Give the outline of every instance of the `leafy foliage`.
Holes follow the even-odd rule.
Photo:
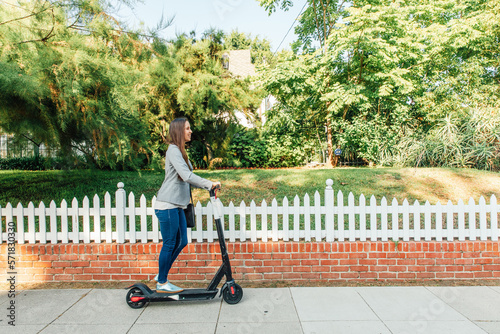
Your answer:
[[[335,24],[342,18],[347,16],[346,8],[350,5],[350,2],[343,0],[308,0],[304,6],[303,11],[298,20],[298,24],[295,27],[295,33],[299,38],[291,45],[295,53],[301,53],[305,54],[313,52],[317,48],[325,48],[327,39],[335,28]],[[269,14],[276,11],[278,7],[283,10],[288,10],[293,6],[293,2],[289,0],[258,0],[263,8],[264,7]]]
[[[233,29],[224,39],[224,47],[228,50],[241,50],[250,49],[251,53],[251,59],[252,63],[256,65],[267,64],[273,64],[273,56],[271,52],[270,43],[268,40],[257,37],[252,38],[251,34],[246,34]]]
[[[242,128],[233,136],[229,150],[229,157],[235,157],[243,167],[293,167],[303,165],[310,161],[318,158],[322,153],[321,148],[321,144],[318,145],[318,141],[309,138],[311,130],[315,128],[304,127],[291,117],[293,115],[277,110],[272,110],[267,114],[268,119],[265,125],[260,129],[246,129]]]
[[[254,130],[248,130],[240,129],[242,130],[235,134],[231,142],[230,150],[229,154],[234,156],[239,161],[243,167],[265,166],[268,156],[267,148],[265,141],[261,139],[258,132]]]
[[[190,120],[194,132],[189,154],[197,167],[236,166],[296,166],[315,159],[327,149],[330,163],[334,165],[333,149],[339,146],[350,159],[360,158],[378,165],[460,166],[499,170],[500,77],[500,0],[459,1],[455,0],[376,0],[343,1],[308,0],[296,28],[299,37],[293,46],[293,51],[271,55],[268,41],[235,31],[227,35],[217,29],[208,29],[201,37],[182,35],[170,42],[156,38],[155,32],[129,31],[111,15],[112,6],[108,0],[33,0],[0,6],[0,126],[3,131],[27,138],[37,146],[57,147],[70,166],[76,160],[104,169],[135,169],[159,163],[165,151],[168,123],[176,117],[185,116]],[[228,49],[251,48],[253,62],[264,70],[256,82],[235,78],[222,67],[222,56]],[[238,126],[234,110],[253,116],[262,98],[271,93],[281,102],[278,107],[268,112],[266,125],[246,131]],[[293,2],[286,0],[259,0],[267,12],[289,9]],[[323,139],[325,127],[327,135],[327,147]]]
[[[88,161],[102,168],[114,168],[139,167],[150,152],[147,128],[140,120],[143,115],[141,104],[146,92],[143,85],[137,83],[144,82],[144,61],[151,57],[151,51],[133,35],[123,33],[117,22],[103,12],[107,4],[103,1],[52,1],[36,1],[7,9],[3,5],[0,11],[2,51],[0,55],[0,67],[5,70],[0,80],[0,126],[6,131],[18,134],[29,133],[49,146],[58,145],[61,155],[68,158],[77,154],[84,155]],[[72,24],[67,23],[74,10],[78,19]],[[17,19],[27,12],[32,14],[23,19]],[[23,24],[11,24],[18,21]],[[24,89],[11,89],[17,87]]]
[[[43,170],[46,168],[46,164],[43,158],[37,157],[23,157],[19,158],[12,158],[4,159],[0,158],[0,170]]]
[[[436,125],[446,118],[456,120],[454,134],[463,134],[463,141],[456,142],[456,149],[465,150],[462,145],[476,147],[468,138],[470,132],[463,126],[485,129],[485,117],[472,121],[471,115],[478,109],[482,115],[491,113],[490,123],[496,123],[500,118],[499,70],[500,0],[459,2],[451,0],[427,1],[354,1],[349,8],[343,9],[339,1],[312,1],[308,2],[308,11],[315,5],[331,6],[323,13],[338,13],[325,28],[331,28],[323,47],[312,52],[293,56],[267,69],[262,76],[265,89],[274,94],[287,110],[292,110],[298,118],[325,124],[331,132],[331,147],[342,147],[345,151],[374,163],[383,164],[406,153],[400,143],[418,140],[428,156],[435,156],[439,161],[431,165],[465,165],[483,168],[499,168],[494,157],[498,141],[490,137],[491,151],[476,151],[479,156],[490,156],[488,162],[464,163],[471,160],[463,156],[459,162],[453,162],[427,145],[443,135],[435,133]],[[279,6],[286,9],[292,2],[278,0],[260,1],[269,10],[275,10]],[[317,31],[321,24],[314,28],[314,20],[302,20],[300,26],[303,31]],[[305,35],[299,41],[304,48],[309,49],[311,45]],[[319,32],[317,41],[324,43]]]
[[[428,133],[422,134],[413,133],[404,137],[402,141],[397,144],[393,153],[387,155],[388,159],[382,162],[387,165],[409,166],[407,165],[436,167],[443,166],[474,168],[492,170],[498,170],[500,166],[500,120],[496,114],[496,110],[486,110],[474,108],[469,113],[458,118],[446,117],[440,120]]]
[[[35,0],[7,8],[1,6],[0,12],[0,127],[7,132],[31,137],[36,142],[59,147],[61,156],[70,160],[82,155],[89,164],[106,169],[135,169],[158,162],[165,150],[168,123],[176,117],[184,116],[190,119],[195,131],[193,138],[205,145],[209,161],[226,151],[235,122],[234,110],[242,110],[251,114],[259,103],[260,91],[250,89],[250,81],[231,77],[222,67],[220,56],[224,50],[222,32],[214,29],[206,32],[200,41],[183,35],[172,43],[136,32],[130,32],[109,14],[110,6],[107,0],[51,1]]]

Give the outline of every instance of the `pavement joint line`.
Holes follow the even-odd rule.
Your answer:
[[[426,286],[425,289],[431,293],[433,295],[440,300],[446,305],[454,310],[466,319],[477,327],[485,333],[488,333],[483,329],[473,320],[468,317],[451,305],[444,300],[438,295],[434,293]],[[453,287],[449,287],[450,288],[455,288]],[[447,287],[443,287],[443,288],[447,288]]]
[[[290,287],[287,288],[290,294],[292,301],[297,317],[299,321],[300,328],[302,333],[304,333],[304,330],[302,324],[302,320],[301,320],[297,310],[297,307],[295,301],[293,297],[293,294]]]
[[[390,333],[393,333],[389,327],[387,325],[384,320],[383,321],[380,317],[371,306],[365,299],[361,294],[358,289],[355,288],[355,290],[356,292],[369,308],[377,317],[381,323],[385,324],[384,325]]]
[[[489,289],[496,293],[500,294],[500,290],[497,291],[496,289],[493,289],[493,286],[488,286]]]
[[[90,293],[90,292],[95,289],[91,289],[83,295],[74,303],[63,312],[54,319],[39,331],[37,334],[41,333],[54,322],[58,319],[68,311],[75,305],[79,302]],[[28,289],[27,291],[29,291]]]
[[[132,329],[134,327],[138,320],[143,314],[149,306],[149,302],[145,307],[144,306],[140,313],[137,317],[134,322],[127,331],[126,334],[128,334]]]
[[[214,334],[218,333],[217,332],[218,327],[221,313],[222,309],[222,298],[220,301],[220,306],[217,320],[216,322]]]

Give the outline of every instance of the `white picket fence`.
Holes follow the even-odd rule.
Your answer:
[[[431,205],[428,201],[423,205],[416,201],[411,205],[406,199],[400,205],[395,198],[389,205],[384,196],[379,204],[373,195],[367,205],[365,196],[361,195],[356,203],[352,192],[348,196],[348,204],[344,206],[344,196],[340,190],[336,196],[332,187],[333,181],[329,179],[324,194],[324,205],[319,192],[315,192],[313,202],[307,193],[302,202],[297,195],[291,204],[285,196],[280,207],[275,198],[269,206],[264,200],[258,207],[253,200],[248,207],[243,201],[238,207],[231,202],[228,206],[222,206],[225,238],[231,241],[274,241],[325,240],[329,242],[338,241],[395,240],[437,240],[498,240],[499,234],[498,220],[500,209],[495,196],[491,196],[489,205],[482,196],[478,204],[471,198],[466,205],[461,199],[456,205],[451,203]],[[91,206],[86,196],[81,206],[75,198],[69,207],[64,199],[58,208],[53,200],[47,208],[43,202],[36,208],[31,201],[26,209],[19,203],[16,208],[9,204],[0,210],[1,232],[0,243],[8,241],[10,232],[17,228],[14,235],[18,243],[102,243],[136,243],[159,242],[161,238],[158,221],[154,213],[154,197],[150,207],[144,195],[140,196],[140,206],[135,206],[135,195],[130,192],[127,198],[123,183],[119,182],[115,197],[115,204],[113,208],[110,193],[105,194],[104,207],[100,207],[100,198],[95,195]],[[196,228],[188,232],[189,241],[210,242],[218,237],[213,224],[213,210],[211,202],[204,207],[198,202],[196,206]]]

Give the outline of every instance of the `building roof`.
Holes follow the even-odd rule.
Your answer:
[[[250,50],[229,50],[229,67],[228,69],[233,75],[238,76],[245,78],[248,76],[252,76],[256,75],[255,67],[251,60]]]

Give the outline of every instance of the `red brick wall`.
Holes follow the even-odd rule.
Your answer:
[[[447,242],[399,242],[397,251],[393,242],[367,242],[334,243],[324,242],[273,242],[261,243],[242,242],[229,243],[228,247],[235,280],[240,281],[344,281],[385,281],[463,279],[500,279],[500,263],[499,242],[487,241]],[[24,244],[16,246],[16,270],[18,283],[116,281],[135,281],[152,279],[157,272],[157,259],[162,244],[149,243],[145,244]],[[187,246],[174,265],[169,276],[174,281],[192,281],[205,282],[210,280],[220,264],[219,245],[194,243]],[[2,274],[7,272],[7,244],[1,244],[1,258]]]

